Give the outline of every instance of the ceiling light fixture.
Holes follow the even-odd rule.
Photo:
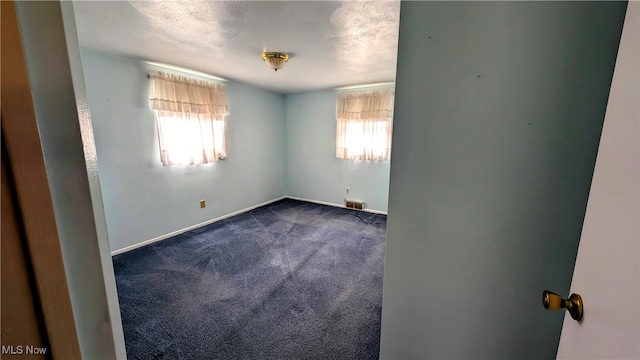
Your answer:
[[[265,62],[267,66],[271,69],[275,70],[276,72],[284,67],[289,58],[289,54],[278,52],[262,52],[262,58]]]

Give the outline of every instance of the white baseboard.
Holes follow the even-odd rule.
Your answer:
[[[309,202],[324,205],[342,208],[346,208],[344,204],[333,203],[329,202],[322,201],[309,199],[305,198],[290,196],[285,196],[285,197],[290,199]],[[365,208],[363,211],[378,214],[387,215],[387,212],[382,211],[373,209],[369,209]]]
[[[267,205],[286,198],[296,200],[308,202],[341,208],[347,208],[342,204],[334,203],[291,196],[283,196],[278,198],[252,206],[200,223],[166,234],[132,245],[111,252],[112,257],[113,256],[124,253],[134,249],[138,248],[166,239],[203,226],[208,225],[227,218]],[[362,211],[378,214],[387,215],[387,212],[371,209],[365,209]]]
[[[286,198],[288,197],[283,196],[278,198],[265,202],[249,207],[200,223],[163,235],[120,249],[111,252],[112,256],[116,255],[144,246],[166,239],[171,237],[209,224],[243,213],[254,209],[259,207],[267,205]]]

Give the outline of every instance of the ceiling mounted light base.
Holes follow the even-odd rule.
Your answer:
[[[289,54],[278,52],[262,52],[262,58],[265,62],[268,67],[276,71],[276,72],[284,67],[289,58]]]

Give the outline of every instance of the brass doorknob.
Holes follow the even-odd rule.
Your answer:
[[[542,295],[543,305],[546,309],[551,310],[556,310],[567,309],[574,320],[579,321],[582,319],[583,313],[583,302],[581,296],[577,294],[571,294],[568,300],[561,299],[563,298],[555,293],[545,290]]]

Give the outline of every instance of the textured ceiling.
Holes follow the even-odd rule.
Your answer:
[[[133,59],[152,61],[181,67],[283,93],[291,93],[371,83],[394,81],[395,77],[400,1],[388,1],[75,1],[74,6],[80,46]],[[277,73],[267,68],[260,56],[263,50],[289,52],[290,59],[286,67]]]

